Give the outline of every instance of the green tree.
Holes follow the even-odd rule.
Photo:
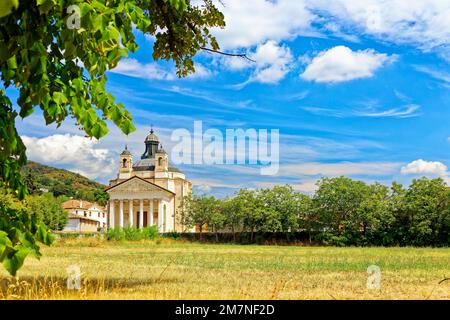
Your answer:
[[[20,199],[24,198],[27,192],[19,171],[26,162],[25,147],[15,128],[16,116],[27,117],[38,107],[42,110],[46,124],[55,123],[59,126],[69,114],[88,135],[99,139],[108,132],[106,121],[111,121],[127,135],[134,130],[131,114],[106,91],[106,71],[115,68],[121,59],[137,49],[133,27],[138,31],[154,36],[153,59],[174,60],[178,76],[184,76],[194,71],[193,56],[201,49],[216,51],[220,48],[208,29],[212,27],[224,27],[224,17],[213,4],[211,0],[204,0],[202,6],[193,5],[187,0],[2,0],[0,7],[0,55],[1,79],[4,88],[15,87],[19,92],[16,110],[12,105],[8,91],[0,90],[0,187],[13,193]],[[6,225],[12,219],[5,219],[0,230],[7,232],[12,225]],[[1,214],[16,216],[11,208]],[[0,246],[0,256],[4,255],[5,246]],[[30,226],[25,223],[14,228]],[[71,5],[76,5],[79,10],[71,9]],[[13,245],[16,238],[8,238]],[[7,257],[15,257],[12,250]]]
[[[271,208],[277,213],[272,217],[279,221],[271,223],[273,231],[281,231],[286,233],[297,230],[299,226],[299,217],[301,206],[302,195],[297,192],[294,192],[292,186],[286,185],[282,186],[276,186],[271,189],[264,189],[260,191],[265,207]]]
[[[37,243],[40,242],[49,245],[53,242],[53,235],[48,231],[44,224],[38,222],[36,216],[29,213],[27,209],[20,205],[15,207],[11,199],[12,198],[0,193],[0,262],[11,275],[16,276],[17,271],[23,264],[26,257],[32,255],[38,258],[41,256],[40,249]]]
[[[38,194],[39,192],[39,188],[36,175],[31,172],[26,172],[23,176],[23,180],[27,189],[29,194]]]
[[[266,232],[276,232],[281,231],[282,226],[281,221],[281,217],[282,213],[279,206],[280,204],[276,192],[274,192],[270,189],[261,189],[256,192],[255,202],[254,205],[255,211],[258,215],[257,226],[257,231]]]
[[[388,232],[388,237],[391,238],[393,243],[401,245],[408,243],[407,237],[409,225],[408,224],[408,220],[405,214],[405,208],[404,210],[406,189],[404,189],[402,185],[394,181],[391,186],[390,191],[388,202],[388,212],[392,215],[391,219],[384,221],[391,221],[390,232]]]
[[[298,220],[298,228],[300,231],[304,231],[308,233],[309,242],[312,243],[312,234],[318,231],[320,227],[320,220],[316,210],[313,205],[313,201],[311,197],[303,194],[298,193],[297,195],[298,213],[299,211]]]
[[[215,217],[219,208],[218,204],[218,200],[213,196],[189,194],[183,198],[183,211],[185,216],[185,220],[188,226],[192,227],[196,226],[199,230],[199,236],[200,240],[203,240],[203,231],[204,227],[211,223],[219,223],[219,218]]]
[[[450,191],[443,179],[431,179],[423,178],[414,180],[406,191],[403,198],[402,216],[408,226],[407,240],[409,244],[422,246],[427,245],[448,245],[450,242]]]
[[[233,241],[236,242],[236,233],[238,230],[242,230],[243,218],[243,204],[238,197],[228,198],[224,199],[221,203],[221,208],[223,215],[225,218],[225,227],[229,229],[233,235]]]
[[[355,236],[359,238],[359,234],[362,222],[358,214],[358,211],[363,201],[365,201],[370,189],[368,185],[361,181],[356,181],[346,177],[338,177],[336,178],[322,178],[318,183],[319,187],[313,198],[314,205],[320,218],[322,226],[322,230],[330,235],[331,242],[338,244],[346,244],[355,242]]]
[[[181,225],[182,229],[182,232],[187,232],[188,228],[192,227],[190,224],[189,213],[192,195],[188,194],[181,199],[177,212],[176,216],[177,222]]]
[[[342,224],[344,228],[342,233],[346,239],[348,244],[365,245],[371,243],[374,234],[379,235],[384,225],[390,221],[384,219],[387,219],[389,214],[387,202],[388,194],[388,188],[378,183],[370,185],[359,185],[360,189],[358,193],[360,197],[359,203],[355,203],[355,210],[342,221]]]
[[[243,229],[250,233],[250,241],[252,242],[254,238],[254,233],[259,230],[260,227],[263,222],[262,218],[263,216],[263,212],[262,203],[260,202],[260,198],[258,198],[258,194],[255,190],[241,189],[235,195],[236,200],[240,203],[241,213],[243,224]]]
[[[26,202],[31,214],[37,217],[37,221],[42,222],[51,230],[57,230],[63,228],[67,224],[68,220],[68,214],[62,207],[62,199],[54,197],[51,193],[45,193],[38,196],[29,196],[26,198]]]
[[[395,223],[395,217],[390,209],[389,203],[390,201],[388,187],[385,186],[378,183],[376,183],[369,186],[368,192],[365,199],[361,203],[357,211],[356,218],[353,223],[359,225],[359,231],[354,233],[354,237],[359,240],[359,244],[365,244],[388,245],[392,244],[394,239],[393,230]]]
[[[98,190],[94,192],[94,196],[95,200],[99,205],[104,206],[106,205],[109,197],[107,193],[104,191],[102,190]]]
[[[356,181],[346,177],[338,177],[336,178],[323,178],[318,181],[318,189],[313,198],[316,206],[320,213],[323,225],[325,228],[329,228],[333,230],[338,230],[342,222],[355,213],[360,204],[365,198],[368,191],[368,187],[363,181]]]
[[[56,197],[58,197],[64,195],[69,197],[73,197],[75,195],[75,191],[71,185],[67,185],[61,182],[58,182],[56,183],[50,187],[49,192],[50,192]]]
[[[226,217],[223,210],[222,209],[222,201],[213,197],[209,197],[209,201],[210,213],[208,217],[207,225],[209,226],[211,230],[214,234],[217,242],[219,241],[218,234],[219,231],[222,231],[226,223]]]

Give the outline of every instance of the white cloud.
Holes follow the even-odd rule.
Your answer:
[[[316,34],[325,31],[345,40],[358,41],[358,36],[363,35],[370,36],[385,42],[413,45],[424,51],[434,50],[450,62],[450,2],[446,0],[361,0],[357,1],[339,0],[280,0],[276,1],[266,0],[222,0],[223,7],[219,1],[215,1],[219,9],[225,14],[226,28],[213,31],[223,49],[250,48],[269,40],[279,41],[293,39],[300,35]]]
[[[224,63],[230,70],[241,70],[250,67],[254,67],[254,71],[248,80],[245,82],[236,86],[238,89],[252,82],[256,82],[268,84],[275,84],[282,80],[289,72],[293,61],[293,56],[288,46],[280,45],[276,42],[271,40],[257,46],[256,50],[252,53],[247,53],[250,58],[256,62],[253,63],[235,59],[233,59]]]
[[[306,80],[318,82],[329,82],[333,83],[347,81],[355,79],[371,77],[377,69],[387,63],[395,60],[396,56],[390,56],[386,54],[378,53],[371,49],[357,51],[353,51],[349,48],[344,46],[337,46],[325,51],[320,52],[317,56],[313,58],[311,62],[300,76]]]
[[[315,16],[306,8],[305,1],[301,0],[280,0],[276,1],[258,0],[225,0],[222,6],[217,0],[216,5],[224,13],[226,25],[225,29],[216,29],[213,33],[215,34],[222,49],[226,49],[245,48],[252,47],[270,40],[279,41],[294,38],[299,35],[312,32],[310,25]]]
[[[125,58],[127,59],[122,59],[114,69],[110,70],[110,72],[125,75],[131,77],[146,79],[169,80],[174,79],[174,75],[160,67],[155,62],[144,64],[133,58]]]
[[[283,79],[289,71],[289,66],[293,59],[290,49],[285,46],[280,46],[274,41],[267,41],[265,44],[258,46],[255,53],[252,57],[256,62],[256,69],[251,79],[253,81],[264,83],[276,83]]]
[[[446,0],[391,0],[387,1],[373,0],[361,0],[357,1],[337,0],[333,1],[323,0],[309,0],[308,4],[316,12],[320,11],[321,15],[327,20],[332,20],[344,29],[372,36],[380,40],[394,43],[409,44],[415,45],[425,51],[433,50],[442,53],[444,57],[449,54],[450,48],[449,44],[450,36],[450,2]]]
[[[243,57],[229,56],[225,56],[227,57],[222,57],[219,61],[220,64],[226,67],[226,69],[234,71],[238,71],[250,68],[254,66],[255,64],[248,60]]]
[[[441,177],[445,177],[449,174],[447,170],[449,170],[447,166],[441,162],[426,161],[422,159],[419,159],[412,162],[401,168],[401,174],[428,174],[437,176]]]
[[[100,148],[96,148],[98,141],[81,136],[69,134],[57,134],[41,138],[23,136],[22,138],[27,148],[27,157],[31,160],[51,165],[56,165],[81,174],[89,178],[94,179],[108,177],[117,169],[116,158],[112,157],[108,149]]]
[[[191,74],[190,74],[186,77],[189,79],[204,79],[209,78],[214,75],[214,72],[207,68],[202,64],[201,63],[195,62],[195,66],[194,64],[195,69],[195,73]]]

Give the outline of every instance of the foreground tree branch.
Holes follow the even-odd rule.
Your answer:
[[[245,54],[237,54],[224,52],[217,50],[216,50],[209,48],[204,47],[200,47],[200,49],[206,51],[218,54],[227,56],[236,57],[242,58],[252,62],[255,63],[256,61],[250,58]]]

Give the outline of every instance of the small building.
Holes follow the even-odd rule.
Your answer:
[[[75,224],[75,220],[82,226],[92,225],[92,221],[97,223],[94,231],[96,231],[100,228],[105,228],[107,220],[106,216],[106,212],[105,208],[100,206],[97,204],[86,201],[80,200],[69,200],[63,203],[63,207],[69,214],[69,224],[65,227],[63,231],[74,231],[72,230],[65,230],[74,226],[71,223]],[[75,230],[81,233],[88,230]],[[84,218],[82,219],[76,219],[77,218]],[[92,229],[90,226],[88,229]],[[83,223],[80,221],[84,221]]]
[[[99,223],[98,221],[93,219],[75,215],[69,215],[69,218],[68,223],[65,227],[63,231],[70,232],[81,232],[79,233],[88,232],[97,232],[99,227]]]

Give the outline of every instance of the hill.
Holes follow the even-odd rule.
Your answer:
[[[22,172],[24,180],[31,194],[37,194],[48,191],[54,194],[54,196],[63,196],[90,201],[96,201],[101,204],[105,204],[107,199],[107,194],[103,191],[107,186],[89,179],[77,173],[72,172],[68,170],[56,168],[31,161],[28,161],[27,165],[23,167]]]

